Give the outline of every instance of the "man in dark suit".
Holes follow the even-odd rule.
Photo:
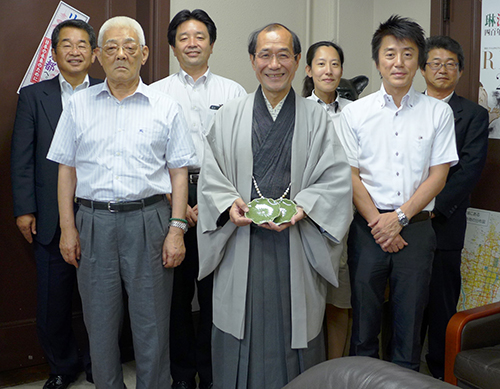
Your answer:
[[[423,334],[427,322],[429,352],[427,356],[428,367],[435,378],[444,378],[445,336],[448,322],[456,311],[461,285],[460,267],[461,263],[461,251],[463,247],[467,220],[466,211],[470,204],[470,194],[478,181],[486,159],[488,139],[488,112],[477,104],[457,95],[454,91],[462,74],[464,66],[464,54],[459,43],[447,36],[437,36],[426,39],[426,61],[421,70],[427,84],[426,94],[446,102],[450,105],[454,113],[456,141],[459,158],[459,163],[450,169],[445,187],[436,198],[432,221],[437,239],[437,247],[434,258],[427,315],[427,319],[424,323]]]
[[[57,199],[58,164],[46,159],[53,135],[63,108],[70,96],[77,91],[102,81],[88,77],[88,71],[95,59],[96,36],[91,26],[80,20],[67,20],[57,25],[52,34],[52,55],[60,71],[60,75],[52,79],[22,88],[20,92],[12,139],[11,170],[14,205],[14,214],[18,228],[28,242],[33,243],[37,269],[37,329],[39,340],[51,369],[50,376],[43,389],[64,389],[73,381],[80,369],[76,341],[71,327],[72,317],[71,303],[76,279],[75,268],[65,262],[60,253],[59,246],[60,232]],[[90,371],[90,360],[86,367],[88,375]]]

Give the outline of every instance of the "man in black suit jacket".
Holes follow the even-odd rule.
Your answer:
[[[22,88],[20,92],[12,140],[11,159],[11,173],[16,224],[28,242],[33,242],[37,269],[37,330],[40,343],[51,368],[50,377],[43,387],[49,389],[64,389],[73,381],[80,370],[76,342],[71,326],[72,318],[71,304],[76,278],[75,268],[65,262],[60,253],[59,246],[60,233],[57,194],[58,165],[46,159],[51,141],[64,105],[74,92],[103,81],[88,77],[88,71],[95,59],[96,36],[91,26],[80,20],[67,20],[57,25],[52,34],[52,55],[60,70],[60,75],[52,79]],[[85,370],[90,371],[90,360]]]
[[[457,150],[459,155],[459,163],[450,169],[445,187],[436,199],[432,220],[437,239],[437,248],[434,258],[427,315],[428,335],[429,352],[427,359],[429,369],[436,378],[444,378],[445,335],[448,322],[456,311],[461,285],[460,267],[461,263],[461,251],[463,247],[467,220],[466,211],[470,204],[470,195],[479,178],[486,160],[488,140],[488,112],[477,104],[457,95],[454,90],[462,74],[464,66],[464,54],[459,43],[447,36],[437,36],[426,39],[426,63],[421,70],[427,84],[427,94],[449,103],[454,113]]]

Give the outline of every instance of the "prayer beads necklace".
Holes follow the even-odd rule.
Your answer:
[[[260,198],[267,198],[262,195],[262,194],[253,175],[252,174],[252,178],[254,186],[255,189]],[[283,195],[279,197],[284,199],[289,192],[289,191],[291,187],[291,181],[283,194]]]

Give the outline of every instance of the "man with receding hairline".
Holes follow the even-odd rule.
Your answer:
[[[429,370],[434,377],[443,379],[444,375],[446,329],[449,321],[456,312],[461,288],[461,252],[463,247],[467,222],[466,211],[470,204],[470,194],[479,179],[486,160],[488,145],[488,112],[481,106],[458,95],[455,90],[464,69],[464,53],[459,43],[448,36],[434,36],[427,39],[425,51],[426,62],[420,66],[427,85],[426,94],[448,103],[453,111],[455,122],[455,132],[459,162],[448,173],[446,185],[436,199],[433,211],[432,224],[436,234],[437,246],[434,257],[427,314],[424,320],[424,331],[428,329],[428,353],[426,357]]]
[[[349,169],[344,152],[327,113],[317,103],[302,98],[293,91],[291,84],[299,64],[301,50],[299,38],[285,26],[274,23],[254,32],[250,37],[248,52],[260,86],[254,94],[228,102],[218,111],[207,139],[198,190],[199,207],[198,236],[200,251],[200,279],[214,272],[214,324],[212,340],[214,388],[281,388],[301,372],[325,359],[324,339],[322,331],[327,282],[338,286],[337,277],[343,237],[352,218],[351,187]],[[271,221],[258,224],[245,216],[250,200],[264,197],[276,201],[285,198],[295,201],[297,212],[290,220],[279,225]]]

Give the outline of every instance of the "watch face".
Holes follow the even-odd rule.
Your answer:
[[[406,215],[399,209],[396,210],[396,211],[398,215],[398,220],[400,225],[404,227],[408,225],[409,223],[409,221]]]

